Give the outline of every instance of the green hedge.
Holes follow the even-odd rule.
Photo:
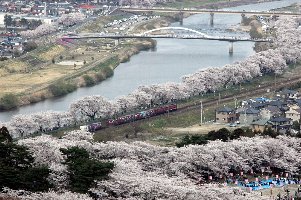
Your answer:
[[[58,96],[62,96],[71,92],[75,91],[77,87],[76,86],[76,85],[71,83],[60,81],[60,82],[50,85],[49,88],[50,92],[54,95],[53,96],[57,97]]]

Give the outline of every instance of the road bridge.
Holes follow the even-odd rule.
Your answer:
[[[155,7],[149,8],[145,8],[125,7],[119,7],[119,10],[126,12],[134,12],[151,13],[155,12],[160,13],[179,13],[179,18],[181,25],[183,22],[183,15],[184,13],[195,14],[199,14],[206,13],[210,14],[210,24],[213,25],[214,21],[214,14],[238,14],[242,16],[243,17],[248,14],[249,15],[273,16],[301,16],[301,12],[293,12],[273,11],[244,11],[246,10],[240,11],[230,10],[222,9],[224,10],[207,9],[203,9],[185,8],[181,9],[169,8]]]
[[[199,31],[187,28],[181,27],[164,27],[160,28],[154,29],[141,33],[137,34],[114,34],[94,33],[72,34],[66,35],[62,37],[63,42],[64,41],[76,39],[96,39],[100,38],[115,39],[115,45],[118,45],[120,39],[137,39],[154,38],[152,39],[159,38],[164,38],[183,39],[212,40],[225,41],[230,42],[229,53],[233,53],[233,43],[236,42],[273,42],[272,39],[264,39],[244,37],[228,36],[210,36],[206,34]]]

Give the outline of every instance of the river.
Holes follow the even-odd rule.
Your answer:
[[[0,121],[4,122],[9,120],[13,115],[20,114],[25,114],[49,110],[62,111],[68,110],[70,104],[74,101],[82,97],[92,95],[101,95],[109,99],[113,99],[118,96],[128,94],[139,86],[168,82],[180,82],[183,75],[190,74],[202,68],[206,68],[211,66],[218,67],[244,59],[250,55],[254,54],[253,48],[254,42],[238,42],[234,43],[234,55],[229,55],[228,50],[229,46],[228,42],[202,40],[157,39],[157,46],[155,50],[145,51],[131,57],[130,61],[119,65],[114,72],[114,76],[92,87],[79,88],[74,92],[62,97],[49,99],[37,103],[24,106],[13,110],[0,113]],[[246,33],[240,32],[235,33],[227,31],[228,28],[241,22],[241,15],[236,15],[214,14],[214,26],[209,25],[209,14],[197,14],[184,19],[183,27],[185,27],[200,31],[209,35],[226,36],[230,35],[239,36],[248,36]],[[252,10],[263,11],[288,6],[301,0],[284,0],[282,1],[277,1],[247,5],[230,8],[225,8],[228,10]],[[179,23],[174,23],[170,26],[180,26]]]

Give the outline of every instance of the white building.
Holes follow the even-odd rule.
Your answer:
[[[41,20],[42,23],[51,24],[57,21],[58,17],[48,16],[31,16],[19,14],[20,15],[13,14],[15,15],[11,15],[13,19],[19,19],[24,18],[30,21],[31,20]],[[0,26],[3,27],[4,27],[4,16],[8,13],[0,13]]]

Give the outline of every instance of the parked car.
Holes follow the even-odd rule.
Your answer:
[[[231,123],[230,122],[229,127],[236,127],[238,125],[235,123]]]

